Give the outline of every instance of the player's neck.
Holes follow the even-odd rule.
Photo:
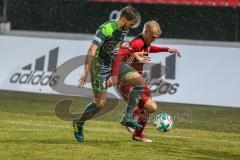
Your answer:
[[[143,32],[142,35],[144,43],[149,44],[151,43],[147,43],[146,38],[146,36]]]
[[[117,21],[115,21],[118,28],[122,28],[123,24],[119,18],[117,19],[115,20]]]

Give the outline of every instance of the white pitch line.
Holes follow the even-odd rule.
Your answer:
[[[236,142],[227,140],[220,139],[204,138],[188,137],[182,136],[178,136],[164,135],[164,137],[171,138],[179,139],[183,139],[199,141],[208,141],[219,142],[235,144],[240,144],[240,142]],[[71,129],[73,128],[69,126],[59,125],[43,124],[39,123],[27,122],[11,121],[0,120],[0,122],[2,122],[14,124],[30,125],[35,126],[42,126],[56,128],[64,128]],[[117,130],[101,129],[97,129],[89,128],[85,127],[86,130],[90,131],[94,131],[109,132],[115,132],[120,133],[118,132],[125,134],[130,134],[126,131],[122,130]],[[160,135],[152,134],[146,134],[153,137],[157,137]]]

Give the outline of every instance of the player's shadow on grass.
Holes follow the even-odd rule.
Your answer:
[[[38,140],[34,139],[29,140],[25,139],[19,139],[17,140],[0,140],[0,144],[3,143],[8,144],[12,144],[10,143],[15,144],[47,144],[45,145],[50,144],[75,144],[75,142],[73,141],[69,141],[68,139],[64,140],[60,139],[36,139]]]
[[[130,142],[132,141],[128,139],[124,140],[117,140],[119,139],[113,140],[87,140],[83,143],[81,143],[77,142],[74,138],[72,140],[66,139],[54,138],[56,139],[13,139],[9,140],[9,139],[4,140],[0,140],[0,145],[1,143],[6,144],[47,144],[80,144],[78,145],[82,144],[94,146],[105,145],[113,146],[124,142]]]
[[[111,147],[113,146],[117,146],[121,144],[122,143],[130,142],[133,140],[129,139],[125,138],[127,139],[121,140],[117,140],[119,139],[114,140],[110,139],[112,140],[96,140],[98,139],[94,140],[86,140],[84,143],[84,144],[92,146],[100,146],[104,145],[105,147],[107,146],[111,146]]]

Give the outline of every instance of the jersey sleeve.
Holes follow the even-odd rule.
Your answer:
[[[167,47],[162,47],[154,46],[150,46],[150,51],[148,52],[152,53],[163,52],[168,52],[169,48]]]
[[[121,62],[125,56],[129,56],[130,54],[130,50],[126,48],[120,48],[116,57],[114,61],[112,66],[112,70],[111,75],[114,76],[118,76],[120,68]]]
[[[103,33],[102,29],[101,28],[97,30],[93,38],[93,39],[92,43],[98,45],[96,46],[101,47],[104,43],[105,40],[107,36],[104,34]]]

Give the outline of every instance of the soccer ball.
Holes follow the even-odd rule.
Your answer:
[[[155,120],[154,123],[157,130],[161,132],[167,132],[172,128],[173,124],[173,122],[171,116],[165,113],[160,113],[162,114],[157,115]]]

